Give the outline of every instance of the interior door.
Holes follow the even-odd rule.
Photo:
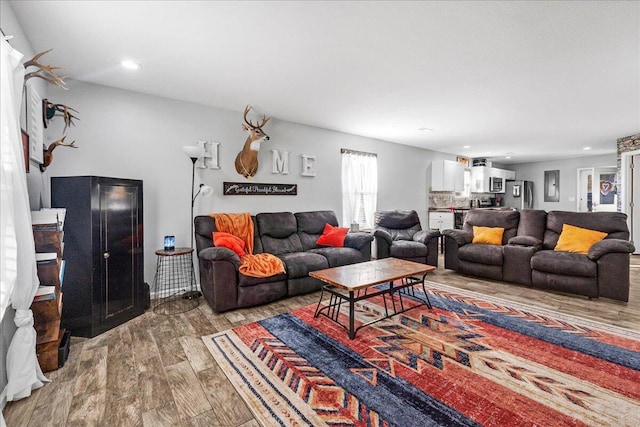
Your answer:
[[[617,211],[617,203],[618,199],[617,190],[617,167],[600,167],[594,168],[593,203],[593,211],[608,211],[613,212]]]
[[[137,188],[133,186],[100,184],[100,188],[101,232],[101,243],[103,254],[103,293],[101,315],[102,321],[106,324],[117,321],[119,316],[136,309],[136,258],[139,246],[138,237],[138,199]]]
[[[580,168],[578,170],[577,209],[578,212],[592,212],[593,184],[594,168]]]

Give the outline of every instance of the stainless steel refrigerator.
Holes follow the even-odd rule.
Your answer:
[[[517,181],[507,181],[505,192],[502,196],[502,206],[514,208],[519,210],[528,209],[534,209],[534,183],[531,181],[515,180]]]

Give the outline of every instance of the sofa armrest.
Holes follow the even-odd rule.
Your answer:
[[[606,254],[613,253],[633,253],[635,249],[634,245],[627,241],[620,239],[604,239],[594,244],[589,250],[587,255],[589,259],[593,260],[597,260]]]
[[[366,246],[371,244],[374,239],[370,233],[360,232],[356,232],[352,233],[347,233],[344,242],[344,246],[360,250]]]
[[[222,247],[210,247],[203,250],[198,254],[198,259],[205,261],[229,261],[239,268],[241,261],[237,254],[230,249]]]
[[[540,248],[542,244],[541,240],[531,236],[516,236],[508,240],[508,245],[524,246]]]
[[[422,230],[413,235],[413,241],[420,242],[428,246],[430,241],[435,238],[435,239],[440,238],[441,234],[439,230],[433,230],[430,229],[426,230]]]
[[[473,239],[473,235],[472,234],[459,229],[447,229],[442,231],[442,235],[454,240],[459,246],[461,246],[472,243]]]
[[[388,245],[391,245],[393,240],[391,236],[387,231],[380,229],[375,229],[373,232],[373,236],[376,238],[384,239]]]

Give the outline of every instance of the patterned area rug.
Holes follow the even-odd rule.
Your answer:
[[[262,426],[478,426],[640,426],[640,333],[428,282],[429,294],[434,309],[420,307],[361,329],[354,340],[349,340],[345,330],[326,317],[314,319],[315,305],[202,338],[211,352]],[[366,322],[385,309],[381,298],[358,303],[357,322]]]

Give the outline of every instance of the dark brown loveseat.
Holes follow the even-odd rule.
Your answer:
[[[466,274],[517,283],[547,289],[584,295],[590,298],[605,297],[628,302],[629,294],[629,257],[635,248],[629,241],[629,234],[625,214],[614,212],[600,212],[586,213],[559,211],[526,210],[520,211],[496,210],[471,210],[467,216],[462,230],[444,230],[445,240],[445,267]],[[564,224],[600,231],[608,234],[603,240],[594,244],[586,254],[558,251],[554,251]],[[473,244],[473,225],[506,228],[502,245]]]
[[[309,276],[309,272],[321,269],[371,260],[371,244],[373,237],[368,233],[350,233],[346,236],[343,247],[320,247],[315,242],[323,232],[326,223],[339,226],[333,211],[293,212],[260,213],[252,217],[254,228],[254,253],[270,253],[280,258],[285,266],[286,273],[263,278],[250,277],[238,272],[241,260],[232,250],[222,247],[216,247],[213,242],[212,232],[217,231],[214,219],[209,216],[198,216],[194,219],[196,246],[199,262],[200,284],[203,295],[214,311],[221,312],[241,307],[248,307],[267,303],[281,298],[310,292],[320,289],[321,282]]]

